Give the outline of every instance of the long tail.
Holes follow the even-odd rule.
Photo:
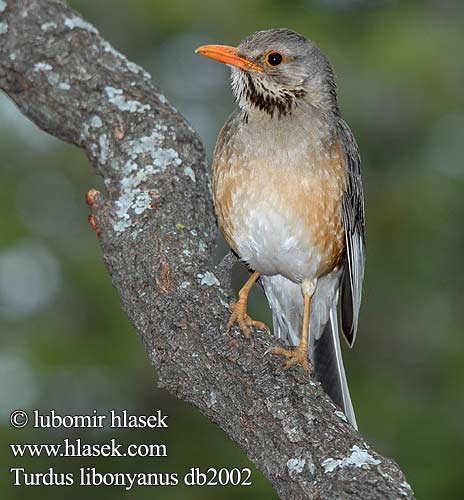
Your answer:
[[[325,391],[338,406],[343,409],[348,420],[356,430],[358,428],[348,386],[342,357],[337,316],[337,302],[331,307],[329,320],[326,325],[321,336],[317,342],[313,353],[316,379],[321,382],[321,384]]]
[[[315,376],[336,405],[343,409],[348,420],[357,430],[357,424],[347,383],[342,357],[337,316],[338,294],[338,276],[320,280],[312,300],[310,330],[311,334],[310,343],[310,357],[315,369]],[[297,345],[300,339],[303,321],[303,312],[304,302],[300,286],[281,276],[263,276],[261,279],[272,314],[274,335],[292,346]]]

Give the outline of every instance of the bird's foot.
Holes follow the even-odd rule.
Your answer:
[[[251,327],[253,327],[270,334],[270,330],[266,324],[260,321],[253,320],[247,313],[247,302],[239,299],[237,302],[232,302],[230,306],[232,311],[232,313],[227,325],[227,332],[229,332],[236,323],[242,331],[246,339],[250,341],[251,344],[254,348],[254,339]]]
[[[307,374],[312,374],[313,368],[308,359],[308,353],[306,348],[298,346],[294,349],[290,350],[279,347],[269,349],[267,352],[278,355],[286,356],[287,360],[282,369],[286,370],[293,366],[297,365],[301,365]]]

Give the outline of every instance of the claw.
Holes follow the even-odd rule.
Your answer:
[[[265,354],[270,353],[284,356],[288,358],[285,364],[282,368],[286,370],[293,366],[297,365],[301,365],[306,373],[311,374],[313,373],[313,368],[308,359],[308,354],[305,348],[296,347],[294,350],[290,350],[279,347],[268,349]]]
[[[264,331],[270,334],[270,330],[266,324],[260,321],[253,320],[247,313],[247,302],[239,300],[240,301],[231,303],[230,308],[231,306],[232,313],[227,325],[227,332],[229,332],[236,323],[242,331],[246,339],[250,341],[253,348],[255,343],[251,327]]]

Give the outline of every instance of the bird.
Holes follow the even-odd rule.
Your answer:
[[[250,317],[247,312],[248,296],[254,284],[259,281],[263,288],[272,314],[273,334],[287,346],[271,348],[269,353],[286,357],[285,370],[298,364],[319,382],[336,405],[342,409],[353,428],[357,425],[342,358],[339,330],[351,348],[357,333],[365,265],[365,220],[360,155],[354,136],[342,117],[338,102],[334,72],[327,58],[313,41],[290,29],[280,28],[254,32],[235,47],[224,45],[202,45],[195,52],[230,66],[232,91],[237,105],[220,132],[213,155],[212,170],[212,187],[215,212],[226,241],[232,250],[253,272],[238,294],[238,300],[231,305],[232,312],[227,329],[237,324],[245,336],[253,342],[253,328],[270,332],[265,324]]]

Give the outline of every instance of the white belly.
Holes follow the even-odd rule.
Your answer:
[[[239,230],[235,240],[240,257],[249,264],[251,268],[265,275],[282,275],[295,282],[300,282],[305,278],[314,279],[320,263],[319,252],[313,246],[310,233],[304,230],[304,225],[301,220],[295,220],[289,210],[287,210],[272,197],[266,200],[261,200],[249,207],[246,215],[238,226]]]

